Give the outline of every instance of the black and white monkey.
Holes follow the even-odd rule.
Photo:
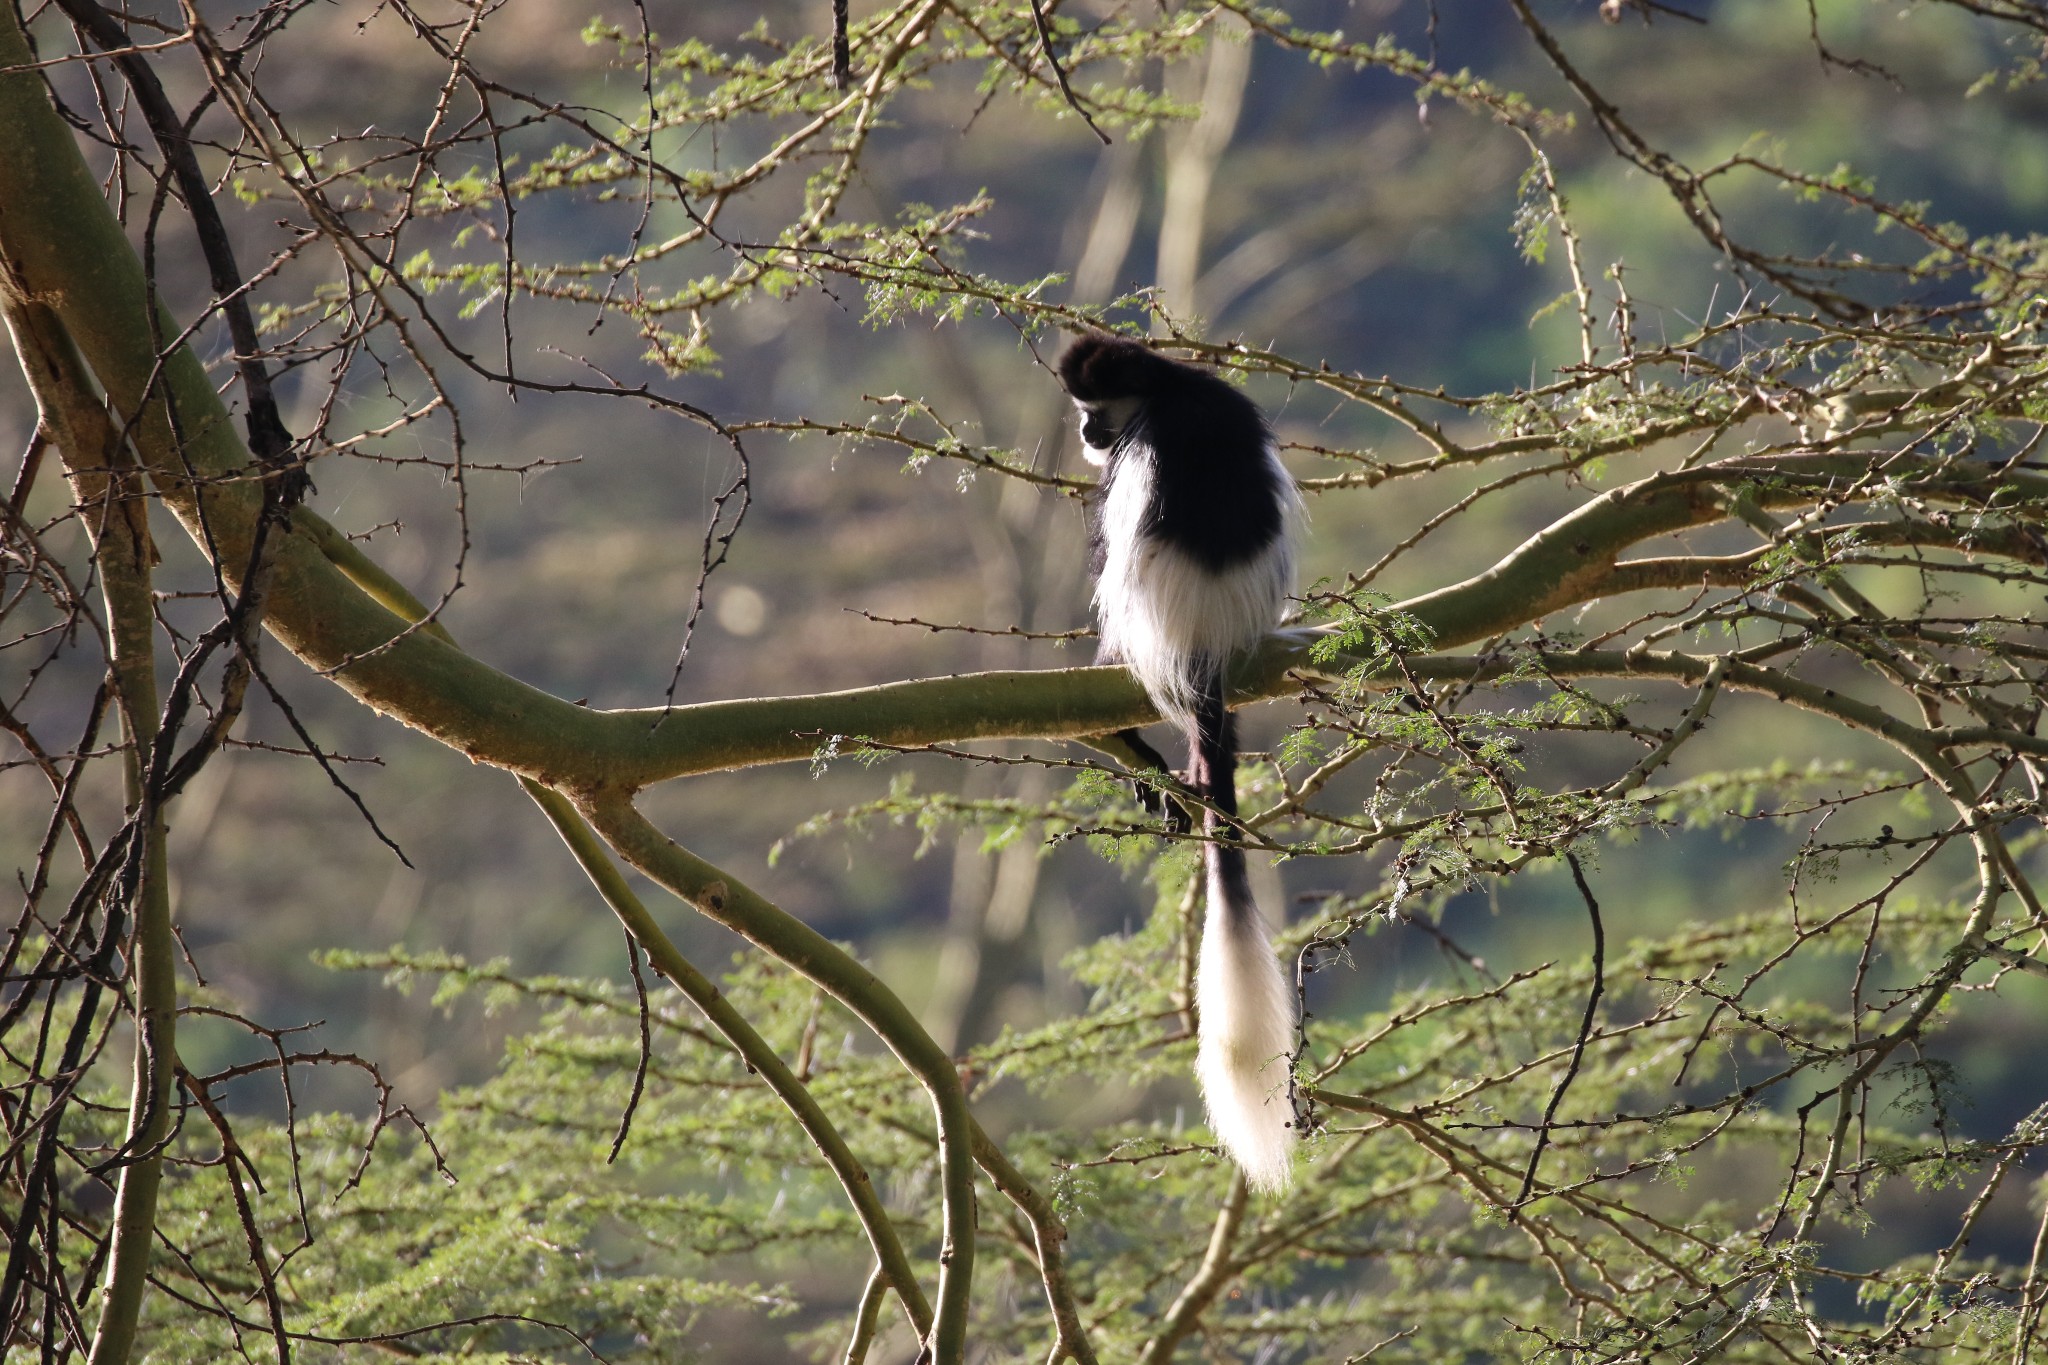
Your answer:
[[[1126,665],[1161,713],[1189,737],[1189,785],[1209,803],[1204,822],[1207,907],[1197,980],[1199,1023],[1198,1075],[1213,1129],[1253,1186],[1277,1191],[1288,1183],[1295,1140],[1289,1078],[1297,1012],[1247,879],[1244,851],[1232,827],[1236,814],[1234,721],[1224,699],[1227,664],[1278,627],[1294,576],[1294,533],[1302,515],[1299,496],[1258,406],[1213,373],[1160,356],[1135,341],[1089,333],[1074,341],[1058,362],[1059,377],[1079,409],[1086,457],[1103,470],[1094,516],[1100,661]]]

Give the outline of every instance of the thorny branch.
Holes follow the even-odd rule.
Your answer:
[[[473,450],[477,397],[681,418],[678,459],[704,484],[695,570],[664,705],[633,718],[649,746],[714,717],[679,700],[681,668],[764,475],[754,436],[1001,483],[1052,505],[1090,490],[1030,442],[989,435],[934,392],[817,398],[734,419],[709,402],[720,337],[807,296],[871,322],[995,315],[1033,345],[1076,325],[1155,326],[1160,346],[1344,414],[1279,430],[1322,526],[1372,522],[1346,498],[1416,499],[1306,599],[1319,633],[1246,678],[1246,697],[1301,693],[1292,731],[1246,767],[1246,842],[1330,882],[1292,933],[1304,1003],[1417,930],[1444,976],[1369,1013],[1303,1014],[1300,1086],[1324,1120],[1294,1200],[1271,1208],[1216,1189],[1201,1140],[1151,1125],[1052,1140],[1053,1197],[973,1117],[983,1079],[1085,1076],[1098,1092],[1150,1077],[1184,1043],[1182,898],[1167,859],[1159,934],[1093,975],[1093,1012],[949,1059],[853,956],[768,911],[737,917],[727,885],[637,817],[617,768],[586,752],[558,755],[536,799],[598,812],[639,863],[758,939],[764,959],[811,974],[894,1046],[921,1102],[886,1109],[879,1072],[818,1055],[816,1002],[790,1067],[777,1034],[692,970],[622,884],[594,872],[637,942],[713,1023],[679,1024],[637,977],[633,1001],[498,980],[634,1026],[630,1091],[602,1135],[625,1165],[665,1087],[698,1083],[656,1041],[764,1075],[808,1163],[830,1169],[876,1267],[849,1309],[848,1358],[875,1350],[886,1289],[946,1356],[982,1327],[968,1266],[1007,1266],[1044,1287],[1009,1330],[1059,1358],[1165,1358],[1198,1334],[1218,1353],[1342,1333],[1452,1359],[1481,1308],[1529,1348],[1582,1358],[1833,1358],[1964,1351],[2015,1361],[2039,1348],[2048,1222],[2016,1260],[1993,1233],[2048,1141],[2040,1105],[1997,1135],[1958,1119],[1954,1018],[2017,1000],[2048,968],[2039,868],[2048,700],[2041,242],[1972,227],[1758,146],[1688,162],[1617,91],[1579,20],[1508,0],[1530,48],[1619,159],[1647,176],[1741,289],[1655,326],[1573,213],[1570,117],[1445,62],[1431,6],[1426,54],[1226,2],[1271,59],[1391,81],[1500,125],[1532,169],[1528,222],[1560,242],[1577,347],[1547,380],[1472,394],[1168,325],[1142,290],[1101,308],[1063,301],[1055,274],[1009,279],[968,247],[1004,228],[995,196],[870,211],[890,138],[964,70],[984,111],[1003,98],[1130,141],[1176,111],[1137,72],[1198,53],[1221,12],[901,0],[790,43],[763,28],[725,49],[639,23],[589,32],[634,94],[607,108],[490,69],[493,8],[380,7],[433,70],[421,116],[322,126],[287,78],[306,7],[126,14],[59,0],[77,42],[44,20],[0,82],[86,139],[145,264],[151,366],[125,411],[65,290],[28,286],[50,243],[15,240],[0,195],[0,285],[45,413],[7,487],[0,607],[13,660],[0,725],[46,809],[20,857],[20,908],[3,945],[0,1334],[51,1359],[124,1355],[104,1307],[146,1283],[249,1353],[328,1343],[596,1352],[630,1319],[485,1312],[343,1332],[294,1269],[321,1254],[296,1074],[354,1067],[377,1093],[340,1185],[361,1189],[381,1134],[411,1114],[372,1064],[237,1017],[266,1059],[195,1075],[170,1032],[160,827],[248,718],[250,682],[332,777],[331,755],[260,663],[284,545],[302,540],[407,625],[321,665],[331,679],[427,638],[470,575],[476,481],[572,467],[579,453]],[[938,680],[872,696],[872,732],[801,721],[703,767],[909,754],[954,757],[1077,784],[964,795],[899,785],[800,833],[900,822],[1057,846],[1079,833],[1124,852],[1177,842],[1091,763],[965,748],[953,721]],[[453,548],[424,607],[301,503],[311,464],[444,475]],[[1728,833],[1727,876],[1691,924],[1624,897],[1613,948],[1578,858],[1706,828]],[[1459,920],[1475,891],[1526,917],[1562,858],[1593,925],[1590,978],[1563,962],[1489,963]],[[1938,1245],[1879,1274],[1835,1254],[1835,1224],[1873,1216],[1893,1176],[1970,1187]],[[187,506],[200,568],[138,612],[106,605],[109,548],[79,554],[74,522],[125,536],[127,568],[152,569],[146,503]],[[1102,1199],[1140,1209],[1125,1175],[1173,1190],[1194,1210],[1122,1281],[1065,1240]],[[216,354],[244,409],[241,464],[201,468],[202,420],[171,396],[180,348]],[[1730,208],[1761,183],[1868,229],[1891,251],[1753,240]],[[160,1167],[176,1189],[226,1179],[227,1247],[147,1213],[136,1172]],[[1303,1263],[1372,1266],[1385,1312],[1261,1297]],[[1080,680],[1016,672],[985,694],[1063,737]],[[919,612],[868,617],[1020,648],[1078,633]],[[939,1179],[877,1191],[846,1133],[901,1140]],[[1430,556],[1513,523],[1524,537],[1487,570],[1454,580]],[[2037,5],[1965,1],[1932,6],[2035,43],[2048,27]],[[391,696],[389,710],[482,760],[520,769],[482,722],[461,732]],[[1833,39],[1809,5],[1811,55],[1843,80],[1902,78]],[[164,305],[187,224],[210,292],[181,325]],[[280,1083],[283,1157],[232,1088],[258,1074]],[[1683,1187],[1694,1165],[1769,1185],[1710,1211]],[[165,663],[162,703],[139,706],[116,656],[134,646]],[[571,251],[549,248],[542,207],[573,202],[598,226]],[[1740,730],[1767,714],[1804,748],[1743,764]],[[1782,891],[1757,871],[1777,830],[1793,831]],[[236,484],[261,490],[251,537],[230,526]],[[128,766],[136,787],[111,817],[101,775]],[[1824,1309],[1823,1284],[1869,1297],[1860,1316]],[[98,1081],[129,1063],[128,1114]],[[1701,15],[1642,3],[1643,23]]]

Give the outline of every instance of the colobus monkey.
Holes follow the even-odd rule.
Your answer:
[[[1079,409],[1086,457],[1103,471],[1094,520],[1100,660],[1127,665],[1163,715],[1189,737],[1189,783],[1205,800],[1207,907],[1197,978],[1199,1022],[1198,1074],[1213,1129],[1254,1186],[1276,1191],[1288,1183],[1295,1139],[1289,1082],[1296,1010],[1247,880],[1244,852],[1231,825],[1236,816],[1234,722],[1224,700],[1227,664],[1278,626],[1293,577],[1293,536],[1301,501],[1257,406],[1211,372],[1164,358],[1134,341],[1087,333],[1059,359],[1059,376]]]

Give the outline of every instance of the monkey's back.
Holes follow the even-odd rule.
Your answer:
[[[1230,656],[1257,643],[1279,625],[1294,577],[1291,525],[1298,509],[1293,485],[1259,422],[1252,461],[1199,457],[1185,465],[1161,454],[1139,429],[1119,443],[1106,473],[1097,514],[1097,584],[1095,597],[1104,658],[1128,664],[1162,712],[1185,721],[1199,696],[1213,686]],[[1212,502],[1187,495],[1179,485],[1190,463],[1230,494]]]
[[[1152,460],[1151,494],[1141,533],[1174,546],[1211,572],[1222,573],[1250,561],[1286,535],[1292,482],[1275,457],[1271,435],[1259,408],[1240,392],[1209,372],[1177,365],[1171,383],[1150,397],[1132,438],[1149,447]]]

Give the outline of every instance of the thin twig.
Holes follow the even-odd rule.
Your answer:
[[[1566,1071],[1557,1084],[1546,1107],[1519,1191],[1511,1207],[1519,1209],[1529,1201],[1537,1176],[1539,1163],[1549,1140],[1552,1122],[1568,1088],[1577,1074],[1594,1025],[1598,1005],[1604,990],[1604,929],[1598,905],[1588,885],[1576,854],[1568,851],[1565,857],[1588,911],[1592,929],[1592,978],[1584,1014]]]
[[[1054,74],[1063,97],[1104,145],[1109,145],[1112,140],[1096,123],[1081,103],[1070,85],[1068,78],[1053,49],[1052,35],[1040,0],[1031,0],[1032,14],[1043,53]],[[843,5],[844,0],[835,0]]]

